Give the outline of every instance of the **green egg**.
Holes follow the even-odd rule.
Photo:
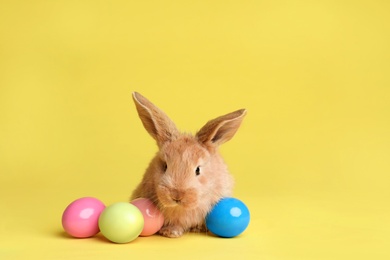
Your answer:
[[[144,225],[144,219],[142,214],[140,210],[135,206],[129,203],[123,202],[117,202],[105,208],[101,214],[99,218],[99,227],[102,234],[109,240],[115,243],[127,243],[132,241],[138,237],[143,229]]]

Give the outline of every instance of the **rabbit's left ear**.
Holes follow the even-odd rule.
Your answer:
[[[242,109],[219,117],[209,121],[197,132],[196,136],[198,140],[206,145],[218,146],[230,140],[235,134],[240,126],[243,119],[246,114],[246,109]]]
[[[145,128],[150,135],[156,140],[159,147],[163,146],[167,142],[174,140],[180,134],[174,123],[166,114],[151,102],[139,93],[135,92],[133,94],[133,99],[140,118]]]

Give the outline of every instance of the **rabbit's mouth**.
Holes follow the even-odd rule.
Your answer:
[[[168,208],[180,210],[191,210],[196,208],[196,203],[188,203],[181,201],[175,201],[171,200],[171,202],[163,205],[167,208]]]
[[[197,194],[195,190],[193,189],[180,190],[176,189],[170,189],[166,187],[160,187],[160,188],[157,193],[160,201],[163,205],[164,207],[168,207],[172,208],[174,207],[188,209],[195,208],[197,205]]]

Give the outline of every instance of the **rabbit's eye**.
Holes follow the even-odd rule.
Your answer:
[[[200,167],[198,166],[195,171],[196,175],[196,176],[200,175]]]
[[[162,167],[164,174],[166,172],[167,168],[167,164],[165,163],[163,163],[163,169]]]

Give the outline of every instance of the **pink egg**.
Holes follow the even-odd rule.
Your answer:
[[[162,214],[159,209],[155,206],[151,200],[144,198],[140,198],[133,200],[131,203],[137,207],[141,212],[143,214],[144,220],[144,227],[140,235],[141,236],[150,236],[154,234],[160,230],[164,222],[164,218]]]
[[[77,238],[82,238],[91,237],[95,235],[99,232],[98,220],[101,213],[105,208],[105,205],[99,200],[95,198],[89,197],[85,197],[76,200],[71,203],[67,207],[64,211],[62,217],[62,225],[65,231],[70,235]]]

